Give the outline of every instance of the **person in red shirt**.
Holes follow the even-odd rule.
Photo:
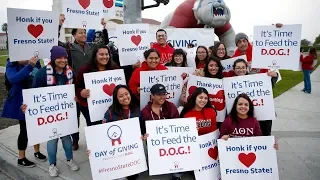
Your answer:
[[[150,49],[146,51],[145,50],[144,55],[145,61],[141,63],[141,67],[135,69],[129,81],[129,87],[133,94],[140,100],[140,72],[143,71],[163,70],[168,70],[166,69],[168,68],[158,62],[160,62],[160,56],[159,52],[155,49]]]
[[[204,46],[198,46],[197,50],[196,51],[196,55],[195,59],[196,65],[196,69],[203,69],[209,57],[209,53],[207,48]]]
[[[153,43],[151,46],[151,48],[153,48],[159,51],[160,55],[160,64],[165,65],[167,63],[171,62],[173,51],[174,53],[174,48],[169,46],[167,42],[167,32],[163,29],[159,29],[156,33],[156,35],[157,43]]]
[[[195,117],[197,122],[198,135],[202,135],[207,134],[216,130],[217,128],[216,122],[216,118],[217,114],[215,109],[211,106],[208,96],[208,91],[204,88],[202,88],[198,87],[192,94],[190,98],[186,104],[185,104],[183,109],[181,112],[180,117],[182,118]]]
[[[252,102],[248,96],[244,93],[243,94],[239,94],[235,100],[231,111],[230,114],[222,124],[219,137],[221,139],[228,140],[228,138],[232,137],[236,138],[247,137],[262,136],[262,134],[259,123],[255,117],[254,119],[254,107]],[[278,149],[278,143],[275,139],[274,149]]]
[[[305,57],[303,58],[302,54],[300,57],[300,60],[302,64],[302,68],[304,76],[304,89],[302,91],[306,93],[311,94],[311,84],[310,75],[313,69],[313,63],[314,59],[317,59],[317,54],[316,49],[312,47],[312,48],[309,49],[309,54]]]

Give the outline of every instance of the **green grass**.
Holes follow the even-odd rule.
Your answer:
[[[6,66],[6,61],[8,57],[9,56],[0,56],[0,66]]]
[[[8,55],[8,50],[0,50],[0,55]]]
[[[273,90],[273,94],[274,98],[280,95],[286,91],[290,89],[298,84],[303,81],[303,75],[302,71],[281,70],[280,70],[280,72],[282,80],[276,84]],[[319,61],[318,63],[315,67],[316,69],[319,65]],[[320,57],[317,59],[320,60]]]

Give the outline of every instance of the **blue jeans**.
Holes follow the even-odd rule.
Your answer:
[[[55,139],[54,139],[47,142],[47,149],[49,164],[56,164],[56,161],[57,157],[56,157],[58,146],[58,142],[59,138]],[[72,147],[72,143],[70,135],[66,135],[68,136],[61,137],[63,148],[65,152],[66,157],[68,161],[72,159],[73,157]]]
[[[303,70],[304,78],[304,91],[310,93],[311,93],[311,82],[310,75],[312,71],[313,70]]]

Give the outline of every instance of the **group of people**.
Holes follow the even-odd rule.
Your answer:
[[[18,166],[31,167],[36,165],[26,158],[25,152],[28,143],[26,123],[24,113],[28,107],[23,103],[22,90],[24,89],[75,84],[78,121],[82,112],[88,126],[97,125],[135,117],[139,117],[142,136],[143,141],[148,138],[145,126],[145,121],[153,120],[195,117],[197,122],[198,135],[203,135],[219,129],[221,138],[226,140],[231,137],[271,136],[272,120],[257,120],[254,116],[254,107],[249,97],[245,94],[240,94],[235,100],[231,112],[222,123],[217,123],[216,119],[217,113],[214,107],[210,104],[208,92],[205,88],[197,87],[190,97],[186,98],[187,81],[183,88],[180,99],[183,107],[181,114],[174,104],[166,100],[167,91],[164,85],[160,84],[153,85],[151,89],[151,100],[140,112],[140,71],[157,71],[166,70],[168,66],[179,67],[188,67],[186,52],[182,49],[175,49],[167,44],[167,34],[165,30],[159,29],[156,34],[157,42],[152,44],[151,48],[144,52],[145,61],[128,66],[120,66],[119,57],[116,52],[116,48],[109,41],[106,23],[102,20],[103,31],[94,31],[94,38],[87,42],[87,34],[85,29],[72,29],[72,35],[76,41],[64,43],[59,42],[59,46],[52,46],[50,61],[46,66],[41,67],[38,57],[33,57],[29,60],[12,62],[8,59],[6,70],[6,76],[9,93],[4,106],[2,116],[19,120],[20,132],[18,139],[18,147],[19,153]],[[87,99],[90,95],[90,90],[86,89],[83,76],[85,73],[105,71],[123,68],[128,85],[123,84],[116,86],[113,92],[113,103],[106,111],[104,117],[101,121],[91,122],[88,107]],[[223,43],[219,42],[210,47],[201,46],[197,47],[195,60],[196,68],[194,75],[209,78],[225,78],[222,73],[223,69],[221,61],[230,58],[227,54],[226,47]],[[255,73],[267,73],[271,78],[273,87],[278,79],[278,73],[265,69],[250,69],[252,58],[252,46],[247,35],[239,32],[235,37],[235,43],[238,47],[233,57],[246,55],[247,61],[238,58],[233,64],[234,76],[243,76]],[[79,170],[78,166],[73,159],[73,152],[79,148],[79,133],[60,137],[68,164],[73,171]],[[47,151],[49,162],[49,175],[53,177],[58,176],[59,173],[56,162],[57,147],[58,139],[54,139],[47,142]],[[46,161],[47,157],[40,152],[39,145],[34,145],[34,156],[41,161]],[[244,134],[238,134],[237,128],[251,128],[255,131],[249,131]],[[65,19],[64,15],[60,15],[59,31]],[[181,179],[182,173],[173,174],[173,179]],[[137,179],[138,175],[132,175],[126,179]],[[308,86],[303,91],[309,92]],[[281,28],[281,24],[276,26]]]

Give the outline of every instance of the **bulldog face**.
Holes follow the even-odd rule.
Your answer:
[[[230,21],[231,16],[229,8],[228,8],[223,0],[197,0],[194,7],[194,12],[199,24],[205,24],[207,28],[208,27],[217,28],[221,27]]]

